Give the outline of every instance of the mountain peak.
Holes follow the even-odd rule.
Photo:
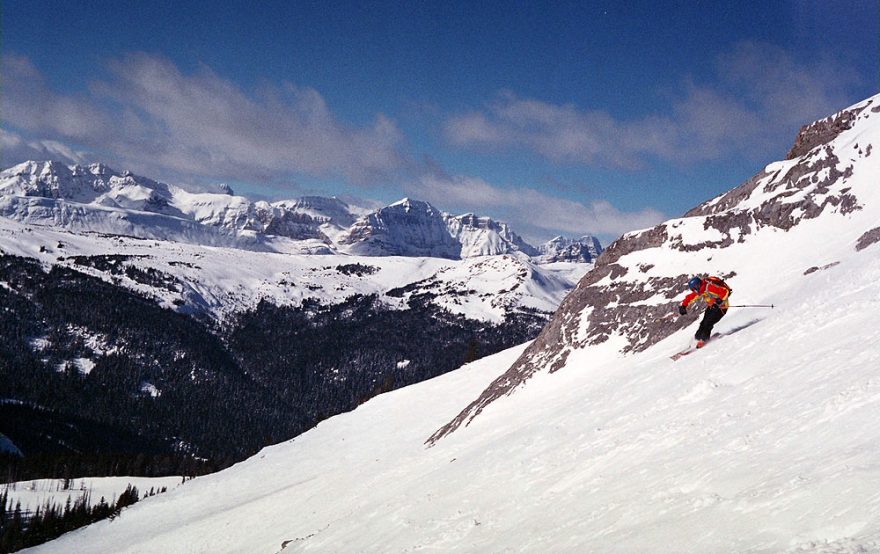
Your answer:
[[[89,173],[93,175],[99,176],[103,176],[116,175],[117,173],[110,168],[104,164],[100,163],[93,163],[88,166]],[[130,176],[130,172],[126,171],[125,174]]]
[[[390,209],[397,209],[402,208],[407,211],[412,210],[429,213],[441,213],[429,203],[425,201],[417,200],[406,197],[389,205],[384,208],[380,208],[379,211]]]
[[[587,234],[576,239],[557,236],[540,246],[538,249],[541,254],[541,260],[544,263],[563,262],[576,262],[589,263],[593,261],[601,254],[603,250],[598,240],[591,235]]]

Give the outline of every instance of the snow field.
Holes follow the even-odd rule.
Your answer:
[[[591,268],[590,264],[555,264],[544,269],[514,255],[449,260],[440,258],[366,257],[343,255],[307,255],[292,253],[267,252],[93,234],[81,235],[0,218],[0,251],[8,254],[36,258],[46,265],[62,265],[109,280],[108,274],[74,263],[69,257],[117,254],[135,257],[126,263],[176,276],[183,289],[178,292],[152,287],[123,278],[123,285],[157,299],[164,307],[175,308],[174,302],[184,298],[189,306],[203,309],[222,322],[235,312],[254,308],[262,298],[279,305],[299,306],[307,297],[325,304],[338,304],[353,295],[379,294],[391,307],[406,308],[408,299],[383,296],[390,290],[434,278],[436,282],[423,286],[437,293],[436,303],[452,312],[469,318],[496,323],[501,322],[510,310],[525,307],[552,313],[580,277]],[[359,264],[376,269],[374,273],[361,275],[340,273],[337,266]],[[452,299],[444,289],[468,293]]]
[[[124,492],[129,484],[137,488],[142,498],[152,488],[156,493],[164,486],[170,491],[182,483],[180,476],[154,478],[144,477],[91,477],[72,479],[68,490],[63,490],[63,479],[43,479],[0,484],[0,491],[8,492],[8,505],[14,508],[19,501],[23,512],[30,512],[44,508],[47,502],[55,504],[63,509],[68,499],[72,504],[87,494],[90,496],[90,505],[94,506],[99,503],[102,496],[109,505]]]

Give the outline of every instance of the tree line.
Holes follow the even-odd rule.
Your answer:
[[[0,554],[4,554],[41,544],[54,539],[69,531],[104,519],[117,517],[123,509],[139,501],[141,497],[137,487],[129,484],[119,496],[109,501],[102,496],[97,503],[92,504],[91,493],[86,491],[74,501],[68,496],[63,506],[49,500],[31,512],[22,509],[20,501],[13,503],[9,496],[8,488],[0,492]],[[152,488],[146,492],[143,498],[166,492],[166,486],[157,490]]]

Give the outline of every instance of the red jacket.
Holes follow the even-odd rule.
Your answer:
[[[722,280],[716,277],[710,277],[702,280],[701,288],[697,292],[692,291],[685,297],[681,304],[682,306],[686,307],[698,297],[702,297],[708,306],[712,306],[720,303],[720,307],[725,310],[729,307],[729,296],[732,290],[724,284]]]

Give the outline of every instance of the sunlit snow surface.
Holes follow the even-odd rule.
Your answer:
[[[512,363],[523,347],[495,355],[433,380],[377,397],[353,412],[332,418],[295,440],[269,448],[226,471],[191,481],[167,494],[141,502],[112,522],[102,522],[36,550],[49,552],[278,552],[289,539],[285,552],[521,551],[862,552],[880,551],[880,328],[874,319],[880,304],[880,243],[833,268],[806,276],[776,298],[781,308],[769,312],[733,311],[718,327],[729,335],[677,363],[667,359],[693,330],[685,330],[641,354],[624,358],[587,349],[554,375],[540,374],[516,393],[489,406],[473,423],[426,450],[423,440]]]
[[[308,255],[299,253],[297,242],[279,238],[272,245],[283,252],[261,252],[230,247],[212,246],[88,233],[80,234],[0,217],[0,252],[38,259],[46,265],[62,265],[108,280],[114,279],[110,274],[76,263],[74,256],[121,255],[130,257],[123,264],[160,271],[177,279],[176,290],[148,286],[121,275],[113,281],[154,298],[165,307],[205,313],[223,321],[232,314],[254,308],[263,298],[279,306],[300,306],[305,299],[313,299],[325,305],[342,302],[353,295],[377,295],[391,308],[406,308],[409,295],[383,296],[390,291],[412,285],[420,291],[436,294],[432,302],[452,312],[473,319],[500,323],[510,312],[525,308],[551,313],[592,264],[559,263],[538,265],[522,255],[514,254],[453,260],[437,258],[390,257],[366,257],[343,255]],[[366,273],[339,270],[356,264],[367,267]],[[289,246],[294,252],[282,251]]]
[[[129,485],[137,488],[140,498],[152,491],[156,493],[164,487],[169,491],[183,482],[180,476],[175,477],[91,477],[71,479],[68,488],[64,488],[65,482],[60,479],[43,479],[0,484],[0,491],[8,494],[8,505],[12,508],[19,504],[23,513],[45,508],[46,504],[55,505],[63,510],[68,500],[72,505],[85,496],[89,498],[89,505],[93,506],[98,504],[102,498],[109,504],[113,504]]]

